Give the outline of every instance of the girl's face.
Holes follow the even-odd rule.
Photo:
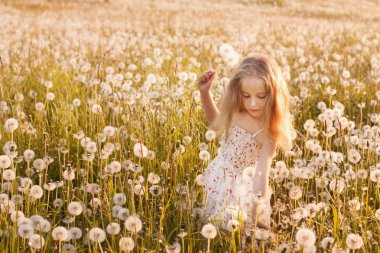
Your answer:
[[[266,102],[268,98],[269,93],[266,89],[265,82],[261,79],[254,76],[248,76],[241,79],[241,87],[240,94],[243,108],[248,114],[257,119],[261,119],[264,114],[264,110]]]

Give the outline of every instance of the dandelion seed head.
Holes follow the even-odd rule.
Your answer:
[[[14,118],[11,118],[7,119],[4,125],[4,129],[8,132],[13,132],[17,129],[19,125],[18,121]]]
[[[72,228],[69,229],[70,236],[71,234],[71,239],[77,240],[81,238],[82,236],[82,231],[81,229],[77,227],[74,227]]]
[[[128,218],[129,214],[129,210],[126,208],[120,208],[117,212],[117,213],[116,217],[121,220],[126,220]],[[116,213],[116,210],[115,211]]]
[[[24,151],[23,156],[25,161],[30,162],[34,159],[35,156],[35,152],[32,150],[28,149]]]
[[[4,170],[3,173],[3,179],[7,181],[12,181],[16,178],[16,174],[15,170],[11,169],[6,169],[8,170]]]
[[[73,181],[71,180],[75,179],[75,171],[72,169],[68,169],[64,171],[63,171],[62,175],[65,180]]]
[[[347,235],[346,239],[346,243],[348,248],[353,250],[357,250],[361,248],[362,248],[363,244],[363,240],[361,236],[357,234],[356,234],[351,233]]]
[[[322,248],[322,249],[326,250],[331,249],[332,245],[333,245],[335,240],[334,239],[333,237],[324,237],[320,243],[320,244]]]
[[[211,141],[215,139],[216,137],[216,132],[213,130],[207,130],[205,134],[205,136],[207,141]]]
[[[45,242],[45,239],[40,235],[38,234],[34,234],[30,236],[29,240],[29,244],[32,248],[36,249],[40,249],[44,246]]]
[[[238,220],[234,219],[230,219],[227,224],[227,230],[231,232],[232,231],[236,231],[238,230],[240,226],[240,222]]]
[[[59,241],[63,241],[67,239],[69,233],[67,229],[65,227],[59,226],[57,227],[55,227],[52,231],[52,235],[53,239]]]
[[[5,169],[10,167],[11,163],[11,158],[10,160],[9,156],[5,155],[1,155],[0,158],[0,168]]]
[[[25,216],[23,212],[19,210],[15,210],[17,211],[13,211],[10,216],[12,222],[17,223],[22,219],[26,217]]]
[[[148,154],[148,148],[144,145],[140,143],[136,143],[134,146],[134,155],[138,157],[143,158],[147,156]]]
[[[207,239],[211,239],[215,238],[217,234],[217,230],[216,230],[215,226],[210,223],[206,224],[202,227],[201,232],[202,236],[206,238]]]
[[[101,228],[97,228],[97,227],[89,230],[88,234],[88,238],[90,241],[102,243],[106,238],[106,234]]]
[[[133,189],[135,194],[138,195],[144,195],[145,191],[145,186],[144,186],[140,184],[135,184],[137,185],[134,185]]]
[[[107,233],[111,235],[115,235],[119,234],[120,230],[120,225],[117,223],[113,222],[113,223],[108,224],[106,228]]]
[[[315,234],[312,230],[305,228],[300,228],[296,233],[296,240],[298,244],[303,246],[305,247],[309,247],[315,244],[316,239]]]
[[[154,196],[158,196],[162,195],[163,191],[161,186],[157,185],[152,185],[149,189],[150,194],[152,194]]]
[[[140,218],[135,215],[132,215],[128,217],[125,222],[125,228],[129,231],[134,233],[138,233],[142,228],[142,223],[140,219]]]
[[[120,206],[124,205],[125,204],[127,199],[126,200],[126,195],[123,193],[116,193],[113,198],[114,204]]]
[[[20,226],[19,224],[17,231],[20,237],[22,237],[24,239],[28,239],[34,234],[34,230],[32,226],[29,224],[21,224]]]
[[[68,211],[71,215],[76,216],[80,215],[82,213],[83,209],[82,205],[78,202],[74,201],[68,204]]]
[[[180,253],[181,251],[181,246],[179,242],[176,242],[171,245],[170,244],[166,245],[165,244],[165,248],[166,252],[171,253]]]
[[[211,155],[210,154],[207,150],[201,150],[199,154],[199,158],[203,161],[207,161],[209,160]]]
[[[152,172],[151,171],[148,175],[147,180],[150,184],[158,184],[160,182],[160,178],[159,175],[156,174]]]
[[[40,199],[43,195],[43,189],[38,185],[34,185],[30,188],[29,195],[29,196],[33,198],[34,199]]]
[[[124,251],[129,252],[133,250],[135,245],[134,240],[130,237],[121,237],[119,241],[119,246],[122,251]]]

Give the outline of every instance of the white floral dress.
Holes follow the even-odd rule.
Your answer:
[[[221,140],[221,146],[218,150],[218,154],[215,158],[208,166],[203,174],[205,179],[204,194],[203,202],[204,206],[204,222],[210,222],[227,230],[231,230],[231,225],[238,220],[242,221],[244,234],[250,235],[254,227],[253,221],[250,215],[252,208],[253,199],[252,188],[253,177],[255,173],[255,167],[257,163],[262,145],[254,138],[264,129],[261,129],[253,134],[241,128],[233,123],[230,132],[230,137],[227,143],[225,142],[224,133]],[[272,193],[270,186],[267,194],[261,199],[258,211],[258,220],[270,226],[270,215],[272,210],[270,206],[270,200]]]

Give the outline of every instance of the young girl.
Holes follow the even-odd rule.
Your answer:
[[[216,157],[208,166],[203,174],[206,180],[204,202],[205,212],[204,221],[210,222],[219,226],[224,229],[230,230],[241,224],[241,228],[245,235],[250,235],[256,226],[262,228],[269,229],[271,211],[270,200],[272,193],[269,183],[270,168],[277,146],[281,147],[286,150],[290,150],[292,146],[292,134],[294,130],[288,100],[289,94],[287,85],[282,76],[280,69],[274,60],[266,56],[259,55],[244,58],[235,70],[225,92],[219,111],[210,95],[210,89],[215,73],[210,70],[198,78],[198,83],[204,110],[210,128],[216,131],[218,136],[222,135],[221,146]]]

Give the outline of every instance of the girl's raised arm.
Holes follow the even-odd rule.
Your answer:
[[[213,122],[215,118],[219,113],[219,112],[211,96],[210,89],[213,80],[215,75],[215,72],[209,71],[203,75],[198,78],[199,90],[200,90],[201,98],[207,121],[208,121],[208,125],[209,125]]]

